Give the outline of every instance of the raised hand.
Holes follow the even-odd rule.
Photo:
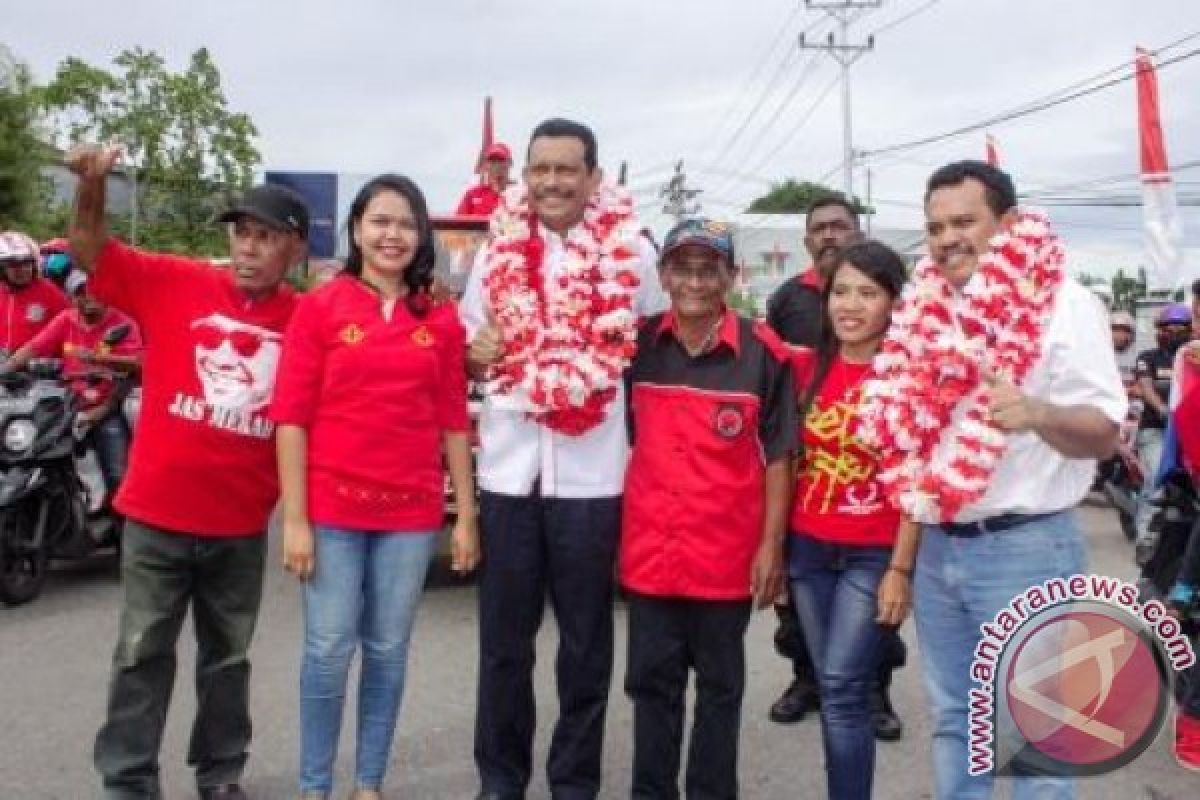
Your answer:
[[[64,157],[64,163],[72,172],[81,178],[93,180],[102,178],[108,175],[124,155],[124,148],[119,145],[78,144],[72,147]]]

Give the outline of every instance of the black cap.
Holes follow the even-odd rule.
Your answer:
[[[245,193],[238,203],[218,217],[220,222],[232,222],[243,216],[250,216],[267,225],[280,230],[296,233],[307,239],[309,224],[309,215],[306,201],[297,193],[288,187],[276,184],[266,184],[254,187]]]

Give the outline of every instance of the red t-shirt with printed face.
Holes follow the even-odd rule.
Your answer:
[[[893,546],[901,518],[899,511],[891,505],[882,486],[877,480],[878,462],[876,454],[856,439],[857,413],[863,382],[868,376],[870,365],[849,363],[835,356],[802,424],[803,455],[800,464],[791,520],[792,532],[828,542],[864,546]],[[817,364],[814,351],[798,347],[793,356],[797,392],[803,398]]]
[[[127,313],[140,325],[144,342],[142,402],[127,475],[116,500],[117,509],[134,520],[167,530],[214,537],[263,533],[279,494],[272,421],[267,418],[284,331],[294,309],[295,294],[285,285],[269,297],[253,300],[238,290],[229,271],[205,262],[177,256],[142,252],[110,239],[98,256],[89,286],[95,296]]]
[[[141,337],[137,326],[127,315],[110,306],[96,323],[90,325],[83,320],[78,310],[73,308],[62,312],[28,344],[36,356],[61,358],[63,362],[63,374],[80,400],[82,408],[89,409],[99,406],[110,397],[115,386],[113,377],[80,358],[81,351],[104,355],[135,356],[140,354],[142,347]],[[122,325],[128,326],[128,333],[114,345],[105,344],[104,338],[109,332]],[[98,380],[89,380],[88,375],[98,375]]]
[[[28,342],[54,319],[60,312],[71,308],[71,303],[64,293],[49,280],[36,276],[28,286],[13,290],[7,283],[0,282],[0,348],[13,352]]]
[[[303,427],[307,434],[307,513],[313,522],[333,527],[365,531],[424,532],[442,527],[444,519],[444,473],[442,463],[442,434],[447,431],[465,432],[468,428],[465,334],[453,303],[435,304],[424,317],[413,316],[402,299],[394,303],[390,318],[384,315],[380,296],[355,276],[342,275],[301,298],[286,335],[271,417],[276,423]]]

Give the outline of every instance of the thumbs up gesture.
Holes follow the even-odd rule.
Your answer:
[[[989,392],[989,411],[993,422],[1005,432],[1014,433],[1034,430],[1040,425],[1044,417],[1045,407],[1041,402],[1025,394],[1007,379],[990,372],[985,372],[982,379]]]
[[[489,366],[500,360],[504,351],[503,337],[496,319],[492,311],[487,309],[487,324],[480,329],[470,343],[468,353],[468,360],[480,366]]]

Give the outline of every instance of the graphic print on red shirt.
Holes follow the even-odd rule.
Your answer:
[[[129,471],[116,500],[118,510],[136,520],[167,530],[210,536],[248,535],[263,532],[279,494],[272,423],[266,416],[282,346],[283,331],[293,311],[296,296],[286,285],[267,297],[253,300],[237,289],[229,271],[201,261],[170,255],[141,252],[110,239],[99,255],[89,287],[97,298],[129,314],[141,327],[145,344],[142,403],[130,457]]]
[[[851,363],[835,356],[802,424],[803,456],[800,464],[791,520],[792,531],[825,541],[864,546],[891,546],[895,541],[901,514],[888,501],[882,487],[877,480],[878,460],[876,454],[856,438],[856,419],[863,383],[870,373],[870,364]],[[793,354],[797,391],[801,396],[806,393],[816,366],[815,351],[798,347]]]

